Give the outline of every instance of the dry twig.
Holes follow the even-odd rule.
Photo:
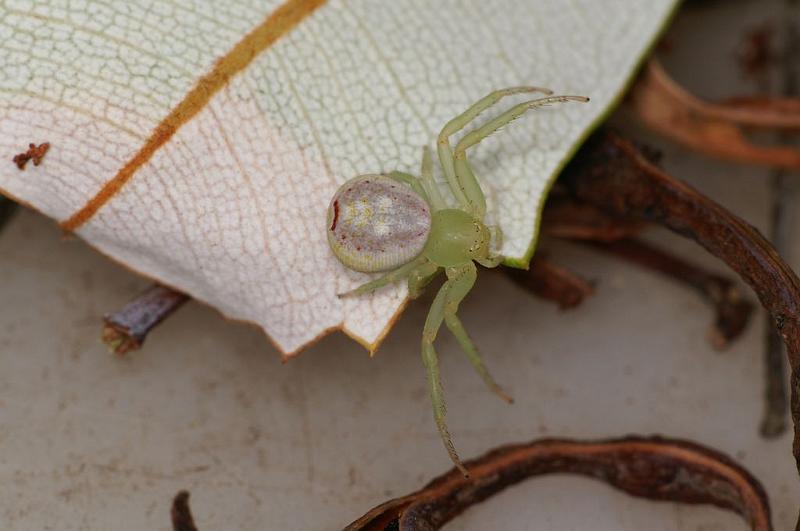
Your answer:
[[[765,129],[775,131],[800,131],[800,100],[758,97],[728,99],[724,104],[715,104],[702,101],[681,87],[671,79],[656,60],[651,60],[644,69],[639,80],[631,92],[630,99],[637,114],[650,128],[696,151],[738,162],[763,165],[788,169],[800,169],[800,150],[789,146],[770,147],[757,145],[746,138],[745,131],[749,129]]]
[[[567,185],[577,198],[600,208],[613,215],[653,221],[696,241],[712,254],[723,260],[751,286],[770,315],[787,348],[788,361],[791,369],[792,415],[795,426],[794,455],[800,469],[800,343],[800,280],[779,256],[773,247],[756,229],[684,183],[673,178],[653,165],[630,144],[615,134],[601,131],[588,142],[562,175],[561,182]]]
[[[190,492],[182,490],[174,497],[171,509],[171,520],[174,531],[198,531],[193,518],[189,505]]]
[[[421,490],[379,505],[346,527],[344,531],[432,531],[440,528],[472,505],[479,503],[508,487],[531,477],[556,473],[576,474],[603,481],[633,496],[692,504],[710,504],[736,512],[746,520],[753,531],[768,531],[772,529],[768,500],[759,482],[744,469],[722,454],[694,443],[671,439],[630,437],[616,440],[584,442],[561,439],[547,439],[519,445],[504,446],[466,464],[472,477],[466,480],[456,468],[433,480]]]
[[[543,232],[560,238],[580,241],[591,245],[595,248],[643,267],[661,273],[693,289],[706,299],[715,310],[716,316],[708,338],[716,349],[722,349],[743,332],[749,320],[753,307],[742,295],[739,289],[730,279],[710,272],[675,255],[633,238],[647,225],[644,221],[610,215],[589,204],[572,201],[560,197],[552,205],[548,202],[543,217]]]
[[[18,205],[13,201],[1,195],[0,196],[0,230],[2,230],[6,224],[11,218],[15,212]]]
[[[189,299],[187,295],[159,285],[153,285],[130,302],[119,311],[104,318],[104,327],[102,335],[103,342],[114,352],[121,355],[140,348],[148,334],[152,329]]]
[[[507,268],[504,273],[516,283],[537,296],[557,303],[560,309],[564,310],[576,307],[587,297],[594,293],[594,289],[590,283],[581,277],[541,256],[537,255],[531,262],[529,271]]]
[[[642,241],[630,238],[614,242],[604,243],[591,242],[595,248],[636,264],[658,272],[690,287],[703,296],[715,308],[715,319],[709,333],[709,339],[713,347],[720,350],[728,346],[730,342],[740,336],[747,324],[753,309],[752,303],[745,299],[736,284],[727,278],[708,271]]]

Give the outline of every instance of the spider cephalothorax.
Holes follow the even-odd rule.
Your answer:
[[[534,92],[552,94],[549,90],[533,87],[513,87],[492,92],[445,125],[438,137],[438,154],[443,173],[458,206],[449,209],[433,178],[430,151],[424,148],[420,178],[398,171],[383,175],[366,175],[355,177],[341,186],[332,199],[328,214],[328,237],[332,250],[344,265],[358,271],[388,273],[340,296],[364,294],[396,281],[407,279],[410,297],[416,297],[437,274],[443,270],[448,278],[434,299],[424,327],[422,339],[422,357],[426,367],[436,424],[450,457],[463,473],[468,475],[454,448],[445,421],[445,407],[434,341],[443,322],[454,335],[489,388],[509,403],[513,401],[491,377],[457,315],[458,305],[472,288],[477,276],[476,262],[490,268],[500,264],[504,257],[492,250],[501,248],[501,231],[497,228],[484,225],[486,209],[485,197],[466,157],[466,150],[529,110],[552,103],[572,101],[585,102],[589,99],[581,96],[549,96],[521,103],[463,136],[453,152],[448,138],[463,128],[482,112],[507,95]]]

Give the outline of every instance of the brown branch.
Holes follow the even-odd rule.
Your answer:
[[[687,285],[699,293],[715,308],[716,316],[709,338],[715,348],[722,349],[743,332],[752,312],[752,304],[746,300],[731,280],[707,271],[672,254],[643,243],[633,238],[647,224],[642,220],[635,220],[610,215],[595,206],[558,196],[554,201],[548,200],[543,215],[543,233],[565,239],[577,240],[638,265],[666,275],[679,282]]]
[[[650,163],[628,142],[613,133],[599,132],[585,145],[580,156],[575,158],[559,179],[569,187],[578,199],[594,205],[613,215],[655,221],[684,236],[695,240],[712,254],[723,260],[751,286],[768,312],[787,347],[787,354],[791,370],[792,416],[795,426],[794,454],[800,469],[800,354],[800,280],[775,251],[771,244],[753,227],[686,184],[673,178]]]
[[[16,211],[18,205],[13,201],[1,195],[0,196],[0,230],[2,230],[11,218]]]
[[[121,355],[133,350],[139,349],[150,331],[163,320],[188,300],[188,296],[184,294],[160,285],[153,285],[130,302],[119,311],[104,318],[104,328],[102,334],[102,341],[114,352]]]
[[[768,531],[772,529],[768,500],[759,482],[743,468],[724,455],[694,443],[672,439],[627,437],[623,439],[584,442],[568,440],[549,439],[498,448],[466,464],[472,477],[466,480],[456,468],[435,479],[419,491],[387,502],[376,507],[346,527],[344,531],[380,531],[394,529],[401,531],[429,531],[438,529],[470,507],[511,486],[528,478],[552,473],[570,473],[600,480],[631,495],[644,498],[693,504],[711,504],[735,512],[744,518],[754,531]]]
[[[800,129],[800,119],[792,117],[800,116],[800,99],[798,98],[771,96],[737,96],[722,100],[719,105],[723,109],[735,110],[739,112],[745,112],[749,115],[755,115],[759,114],[770,119],[781,115],[789,118],[786,118],[785,128],[790,131],[794,131]]]
[[[769,101],[762,97],[746,100],[732,99],[721,105],[704,102],[692,95],[670,78],[657,61],[651,60],[645,68],[630,97],[634,110],[646,125],[661,134],[694,150],[733,161],[791,169],[800,169],[800,150],[787,146],[773,147],[759,146],[747,140],[744,133],[746,128],[792,131],[800,131],[800,102],[795,99],[778,99]]]
[[[779,33],[773,29],[764,40],[765,55],[774,62],[780,78],[780,90],[786,98],[775,102],[772,106],[766,106],[761,98],[737,103],[746,105],[770,112],[775,112],[800,114],[800,71],[796,58],[800,52],[800,25],[798,21],[799,7],[795,2],[787,1],[784,5],[782,28],[782,49],[778,50],[774,37]],[[766,382],[765,391],[766,405],[760,428],[763,437],[774,438],[785,432],[787,407],[786,370],[783,351],[780,339],[774,330],[770,330],[765,339],[764,353]],[[771,208],[772,217],[769,237],[778,252],[784,253],[790,248],[791,236],[789,215],[792,207],[793,197],[791,184],[792,178],[785,170],[778,169],[772,171],[771,180],[772,203]],[[778,135],[779,140],[787,144],[793,139],[785,132]],[[763,80],[767,82],[769,72],[764,68]]]
[[[190,492],[183,490],[174,497],[171,509],[171,520],[174,531],[198,531],[193,519],[189,505]]]
[[[762,436],[766,438],[775,438],[781,436],[786,430],[787,396],[786,381],[786,375],[783,345],[780,337],[772,325],[771,316],[767,316],[768,326],[766,333],[764,358],[765,362],[764,373],[765,377],[764,406],[764,412],[759,429]]]
[[[611,242],[636,235],[646,226],[644,222],[610,216],[596,207],[563,198],[557,198],[548,197],[542,216],[542,232],[552,236],[564,239],[581,240],[589,240],[599,242]]]
[[[608,243],[586,242],[592,243],[594,248],[663,274],[690,287],[699,293],[714,307],[716,316],[709,334],[709,340],[714,348],[723,349],[743,332],[748,322],[754,306],[745,299],[737,286],[729,279],[713,273],[671,254],[638,240],[627,239]]]
[[[576,307],[587,297],[594,293],[594,289],[590,283],[577,275],[541,256],[537,255],[531,262],[528,271],[510,268],[503,268],[506,275],[519,285],[537,296],[557,303],[560,309],[564,310]]]

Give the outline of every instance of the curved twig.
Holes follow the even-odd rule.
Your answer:
[[[543,213],[542,231],[549,235],[581,242],[619,258],[665,275],[695,290],[715,309],[715,319],[710,329],[709,340],[714,348],[723,349],[740,336],[746,327],[754,306],[745,298],[738,287],[728,278],[718,275],[668,252],[643,242],[636,237],[647,224],[641,219],[637,220],[612,216],[595,206],[560,197],[548,201]],[[531,262],[532,276],[535,262]]]
[[[187,490],[182,490],[174,497],[171,509],[171,520],[174,531],[198,531],[191,513],[189,502],[190,494]]]
[[[712,504],[735,512],[743,517],[754,531],[768,531],[772,530],[768,500],[759,482],[744,469],[722,454],[694,443],[674,439],[629,437],[621,439],[583,442],[564,439],[547,439],[519,445],[504,446],[468,463],[472,479],[466,479],[455,469],[435,479],[420,491],[379,505],[345,528],[345,531],[431,531],[440,528],[472,505],[478,503],[512,485],[534,476],[556,473],[577,474],[600,480],[631,495],[650,499],[696,504]]]
[[[751,286],[770,315],[787,348],[788,361],[791,369],[792,415],[795,427],[794,454],[800,470],[800,369],[800,281],[767,240],[753,227],[686,184],[670,176],[653,165],[628,142],[613,133],[599,132],[584,146],[581,157],[576,157],[562,175],[561,181],[581,200],[601,208],[613,215],[655,221],[684,236],[695,240],[712,254],[723,260]]]
[[[742,292],[736,284],[727,278],[690,263],[679,257],[665,252],[643,241],[636,239],[625,239],[614,242],[606,243],[589,242],[595,248],[636,264],[658,272],[691,287],[714,307],[715,317],[709,332],[709,341],[715,349],[722,350],[742,334],[746,327],[753,309],[753,304],[744,297]]]
[[[0,195],[0,232],[11,218],[16,211],[18,206],[15,202]]]

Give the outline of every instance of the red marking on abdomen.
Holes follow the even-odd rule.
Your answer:
[[[338,200],[334,201],[333,205],[334,211],[334,215],[330,229],[332,231],[334,231],[336,227],[339,215],[339,205]]]

